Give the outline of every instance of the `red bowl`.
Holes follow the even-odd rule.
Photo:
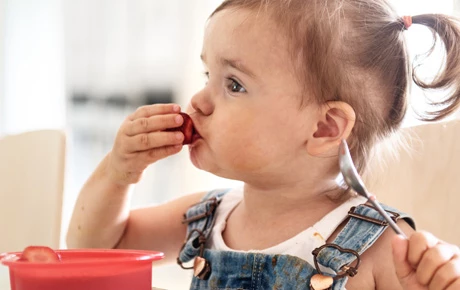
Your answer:
[[[55,250],[61,257],[61,262],[44,263],[19,261],[22,252],[5,253],[0,255],[1,263],[9,267],[11,290],[101,290],[129,290],[133,289],[140,290],[150,290],[152,286],[152,262],[163,259],[164,254],[160,252],[134,250],[96,249],[83,249],[79,250]]]

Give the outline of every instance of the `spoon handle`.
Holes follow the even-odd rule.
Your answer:
[[[395,232],[403,237],[405,238],[403,239],[407,239],[407,237],[403,231],[401,229],[393,220],[388,214],[381,206],[377,200],[376,200],[375,196],[372,196],[368,199],[371,203],[376,209],[384,218]]]

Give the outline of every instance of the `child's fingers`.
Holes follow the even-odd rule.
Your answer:
[[[140,107],[132,114],[127,119],[132,121],[141,118],[147,118],[156,115],[166,114],[179,113],[181,109],[179,108],[181,107],[176,104],[155,104],[151,105],[148,105]]]
[[[434,276],[429,285],[429,289],[460,289],[460,256],[455,256],[455,257],[440,267],[436,272]]]
[[[179,127],[184,122],[183,117],[179,114],[167,114],[165,115],[155,115],[155,116],[139,118],[132,121],[128,121],[124,127],[123,132],[128,136],[134,136],[143,133],[147,133],[157,131],[162,131],[171,128]]]
[[[147,159],[149,163],[152,163],[169,156],[177,153],[181,151],[181,150],[183,146],[182,144],[180,145],[167,146],[150,150],[143,153],[147,155],[145,159],[146,161]]]
[[[408,262],[407,260],[409,241],[405,239],[401,236],[397,234],[392,241],[393,257],[396,273],[402,284],[405,282],[401,281],[410,276],[414,271],[414,270]]]
[[[437,244],[436,246],[432,247],[425,251],[422,258],[418,264],[416,273],[417,279],[422,285],[428,285],[433,278],[438,269],[439,269],[445,264],[449,262],[455,256],[456,252],[455,246],[448,244]],[[439,289],[444,289],[442,288],[436,288]]]
[[[460,288],[460,279],[459,279],[457,280],[453,283],[454,284],[449,285],[449,287],[444,290],[459,290]]]
[[[458,279],[456,280],[445,289],[446,290],[459,290],[460,288],[460,279]]]
[[[157,132],[140,134],[126,139],[125,144],[126,147],[125,152],[130,153],[136,152],[145,151],[166,146],[179,145],[183,143],[184,137],[183,133],[176,131],[174,132]]]
[[[435,236],[430,233],[422,231],[420,231],[411,235],[409,242],[408,260],[413,268],[417,268],[426,250],[438,244],[439,240]]]

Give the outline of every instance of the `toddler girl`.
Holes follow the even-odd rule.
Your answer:
[[[190,114],[197,132],[189,148],[191,162],[198,168],[222,177],[243,181],[244,187],[188,195],[162,205],[129,211],[129,186],[138,182],[147,165],[181,151],[184,134],[168,130],[182,125],[181,108],[174,104],[158,104],[141,107],[125,119],[118,132],[114,146],[83,187],[76,204],[68,234],[68,246],[73,247],[93,247],[150,249],[164,252],[168,261],[176,261],[186,269],[189,261],[194,260],[192,289],[330,289],[460,289],[460,260],[458,247],[442,242],[429,233],[414,232],[412,219],[400,211],[385,207],[410,239],[405,240],[395,235],[376,211],[348,189],[335,181],[339,173],[338,148],[341,140],[346,139],[359,172],[364,174],[369,154],[375,144],[398,129],[406,113],[408,86],[412,79],[423,89],[450,89],[446,98],[434,104],[434,109],[422,117],[428,121],[436,121],[452,113],[460,104],[460,30],[455,19],[442,15],[398,16],[386,0],[227,0],[222,3],[211,16],[207,25],[201,55],[208,79],[204,88],[193,96],[186,112]],[[445,67],[432,82],[424,82],[413,73],[407,53],[404,35],[412,24],[427,26],[442,41],[447,53]]]

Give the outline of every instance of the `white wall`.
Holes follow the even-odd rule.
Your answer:
[[[17,133],[30,130],[49,128],[63,128],[65,124],[64,71],[62,21],[61,0],[2,0],[5,7],[1,11],[5,29],[3,38],[4,54],[4,86],[2,120],[4,133]]]
[[[4,39],[5,19],[4,15],[5,9],[5,4],[6,4],[5,0],[0,0],[0,136],[4,135],[3,134],[4,120],[3,116],[5,115],[4,112],[3,97],[4,99]]]

